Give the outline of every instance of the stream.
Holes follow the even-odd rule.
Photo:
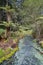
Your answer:
[[[19,41],[18,45],[19,49],[20,50],[16,52],[9,60],[5,61],[1,64],[0,65],[43,65],[43,56],[34,48],[33,39],[31,36],[27,36],[25,37]]]

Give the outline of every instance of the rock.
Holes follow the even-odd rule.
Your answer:
[[[43,40],[39,42],[42,48],[43,48]]]

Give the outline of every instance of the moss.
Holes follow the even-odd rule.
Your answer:
[[[0,57],[0,62],[1,64],[4,60],[8,60],[18,49],[19,48],[15,48],[10,52],[12,53],[8,53],[10,54],[3,56],[1,59]]]
[[[43,48],[43,41],[41,41],[39,42],[42,48]]]
[[[0,47],[0,58],[4,56],[5,53],[4,50],[3,51]]]

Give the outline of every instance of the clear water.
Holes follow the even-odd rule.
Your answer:
[[[33,41],[32,37],[29,36],[25,37],[25,38],[20,40],[19,43],[18,48],[19,46],[19,51],[17,51],[15,55],[11,56],[13,57],[8,60],[10,61],[5,61],[1,64],[0,65],[43,65],[43,58],[41,54],[39,54],[39,53],[33,46],[33,44],[32,39]]]

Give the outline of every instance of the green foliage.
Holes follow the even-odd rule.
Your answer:
[[[43,41],[41,41],[39,42],[41,47],[43,48]]]
[[[6,32],[5,31],[4,29],[0,29],[0,35],[1,35]]]
[[[0,9],[2,9],[6,11],[7,12],[15,12],[15,9],[11,8],[13,9],[10,9],[10,6],[5,6],[7,7],[0,7]]]
[[[40,14],[40,10],[42,9],[43,4],[43,0],[39,1],[41,0],[24,0],[23,5],[23,7],[22,11],[23,9],[26,14],[24,17],[25,21],[29,23],[33,22],[34,23],[37,17],[38,17],[42,14]]]
[[[4,50],[0,48],[0,58],[4,56],[5,52],[4,54]]]
[[[18,50],[18,46],[17,48],[14,48],[9,54],[5,55],[4,55],[2,50],[1,49],[2,57],[0,58],[0,62],[1,64],[4,60],[8,60],[8,58],[9,58]],[[9,48],[9,50],[10,50],[10,49]],[[6,53],[7,53],[7,52],[6,51]]]
[[[26,6],[30,6],[28,5],[32,6],[30,5],[37,6],[41,6],[39,5],[43,4],[43,0],[39,1],[41,0],[24,0],[24,1],[23,5]]]

